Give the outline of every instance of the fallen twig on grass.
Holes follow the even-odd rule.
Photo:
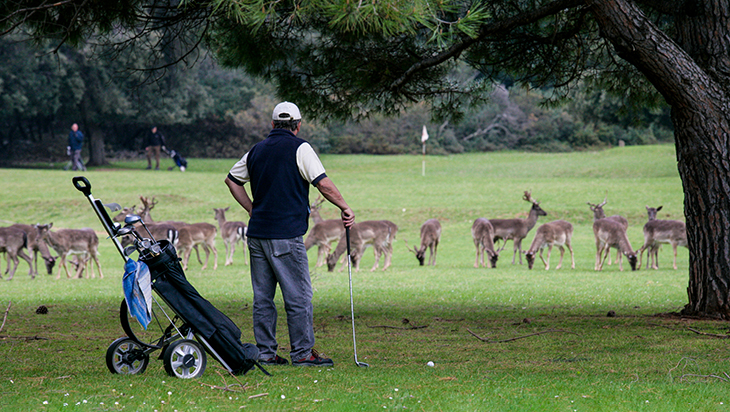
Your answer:
[[[568,333],[578,335],[577,333],[560,329],[551,329],[543,331],[521,336],[516,337],[503,340],[493,340],[481,337],[476,334],[467,328],[467,330],[471,335],[484,342],[491,343],[502,343],[509,342],[525,338],[549,333],[558,332]]]
[[[18,336],[0,335],[0,339],[13,339],[30,341],[35,340],[49,340],[49,338],[40,337],[36,335],[37,336]]]
[[[700,335],[713,337],[721,339],[726,339],[730,338],[730,335],[724,334],[726,335],[716,334],[712,334],[704,332],[699,331],[695,329],[691,328],[688,327],[687,329],[695,333]]]
[[[267,396],[270,394],[268,393],[262,393],[260,394],[252,395],[248,397],[248,399],[252,399],[262,397]]]
[[[2,331],[6,322],[7,317],[11,306],[12,301],[9,301],[8,305],[4,314],[2,325],[0,325],[0,331]]]
[[[428,327],[430,325],[415,326],[403,327],[399,327],[384,325],[375,325],[373,326],[368,326],[368,328],[380,328],[389,329],[408,330],[423,329]]]
[[[205,383],[201,383],[201,386],[207,386],[213,389],[217,389],[223,391],[238,392],[233,388],[238,387],[242,390],[245,390],[251,388],[247,384],[241,383],[236,376],[221,367],[217,367],[224,370],[239,383],[235,384],[228,384],[225,377],[219,372],[221,371],[216,370],[216,373],[220,376],[223,381],[224,385],[223,386],[207,384]]]
[[[682,381],[687,377],[711,378],[713,378],[721,380],[725,382],[730,382],[730,376],[726,373],[724,373],[725,377],[723,377],[716,375],[707,375],[687,374],[683,375],[680,377],[680,381]]]

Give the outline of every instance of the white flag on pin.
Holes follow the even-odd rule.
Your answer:
[[[425,125],[424,125],[421,139],[422,143],[425,143],[427,139],[428,141],[429,136]]]

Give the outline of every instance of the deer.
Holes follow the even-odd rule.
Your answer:
[[[659,244],[664,243],[668,243],[672,245],[673,251],[673,269],[677,270],[676,259],[678,246],[688,247],[687,239],[686,226],[684,222],[676,220],[666,220],[656,219],[657,213],[662,209],[662,205],[657,208],[652,208],[645,206],[648,216],[648,222],[643,226],[644,238],[644,244],[639,251],[639,269],[641,266],[642,257],[644,250],[648,249],[647,254],[647,263],[646,268],[648,269],[653,257],[652,269],[658,269],[658,254]]]
[[[318,255],[315,267],[322,267],[326,261],[326,257],[330,254],[331,248],[331,244],[335,241],[339,240],[345,233],[345,227],[340,219],[334,219],[324,220],[320,215],[321,206],[325,199],[320,195],[310,206],[310,216],[314,224],[307,237],[304,242],[306,250],[311,249],[315,244],[318,248]]]
[[[34,252],[30,254],[31,261],[33,264],[33,271],[34,275],[38,275],[38,254],[39,252],[45,263],[46,269],[48,274],[51,275],[55,264],[55,258],[51,254],[46,243],[38,238],[38,231],[34,225],[20,224],[15,224],[10,226],[10,227],[22,230],[26,235],[28,240],[27,243],[27,248],[29,252]]]
[[[54,232],[50,230],[54,223],[35,226],[38,231],[39,238],[43,240],[58,253],[60,261],[58,272],[56,279],[60,279],[62,269],[66,272],[67,278],[71,278],[66,264],[66,260],[69,256],[78,255],[89,256],[96,264],[99,274],[99,279],[103,278],[103,275],[98,258],[98,246],[99,242],[96,233],[91,229],[60,229]],[[80,263],[77,267],[76,277],[80,276],[85,264]],[[87,277],[94,278],[93,265],[90,265]],[[80,258],[79,262],[84,262],[84,259]]]
[[[310,205],[310,217],[315,225],[324,221],[319,212],[325,200],[320,194],[315,201],[315,202]]]
[[[372,244],[375,256],[375,262],[370,272],[378,269],[381,254],[385,256],[383,270],[384,272],[390,265],[393,251],[392,244],[395,238],[398,228],[394,223],[386,220],[378,221],[365,221],[356,223],[350,228],[351,248],[351,260],[355,267],[355,271],[359,271],[359,266],[360,260],[366,248]],[[344,234],[340,239],[336,247],[334,252],[328,255],[326,260],[329,272],[333,271],[340,257],[347,249],[347,241]]]
[[[7,265],[5,273],[8,277],[7,280],[12,280],[19,264],[19,257],[27,261],[29,265],[29,275],[33,280],[35,276],[31,262],[31,258],[23,252],[23,248],[27,248],[28,241],[28,237],[24,231],[18,228],[10,227],[2,227],[0,230],[0,252],[6,253]],[[12,270],[10,270],[10,266],[11,260],[14,265]]]
[[[488,255],[491,268],[496,268],[496,264],[498,259],[498,251],[495,251],[494,246],[494,230],[493,226],[489,220],[485,218],[477,218],[472,225],[471,231],[476,250],[476,258],[474,267],[479,269],[480,265],[486,267],[484,256],[485,251]]]
[[[173,246],[177,247],[180,228],[189,225],[185,222],[175,221],[165,221],[157,222],[153,220],[150,212],[158,202],[154,196],[151,200],[147,197],[141,196],[139,198],[143,206],[142,210],[137,213],[135,206],[123,208],[121,212],[114,217],[112,221],[119,222],[123,222],[126,216],[131,215],[138,214],[142,220],[147,226],[152,233],[156,240],[167,239]],[[199,252],[197,243],[193,248],[195,251],[198,262],[203,265]],[[208,255],[210,252],[206,243],[202,245]],[[123,243],[131,242],[131,239],[127,239],[123,238]]]
[[[441,235],[441,223],[436,219],[429,219],[422,224],[420,232],[421,244],[419,249],[414,248],[409,248],[406,242],[407,249],[414,253],[418,261],[420,266],[424,266],[426,249],[428,248],[429,252],[429,260],[428,265],[435,266],[437,250]]]
[[[594,204],[587,202],[591,210],[594,214],[594,220],[606,218],[615,221],[619,223],[626,229],[628,228],[628,222],[626,218],[620,215],[614,215],[606,217],[603,207],[607,204],[607,195],[606,195],[603,202],[599,204]],[[616,261],[621,265],[621,251],[617,250]],[[609,249],[606,249],[606,253],[608,257],[608,265],[612,265],[611,258],[609,253]]]
[[[522,265],[522,254],[521,243],[528,233],[535,225],[540,216],[547,216],[547,213],[540,207],[539,203],[531,197],[531,192],[525,191],[522,199],[532,204],[528,217],[524,219],[489,219],[494,229],[494,243],[501,239],[504,242],[501,248],[496,252],[501,252],[506,246],[506,240],[513,240],[513,259],[512,264],[515,264],[515,257],[519,254],[519,261]]]
[[[529,249],[525,254],[529,269],[532,269],[535,261],[535,254],[539,251],[539,256],[545,266],[545,270],[549,270],[550,266],[550,257],[553,246],[558,246],[560,253],[560,259],[555,269],[561,269],[565,250],[564,245],[570,251],[571,259],[571,268],[575,269],[574,253],[571,244],[571,240],[573,232],[573,225],[564,220],[556,220],[539,226]],[[543,259],[543,248],[548,247],[547,260]]]
[[[315,267],[319,267],[323,266],[331,250],[331,244],[335,241],[339,240],[345,233],[345,229],[344,225],[340,219],[334,219],[330,220],[325,220],[315,224],[309,232],[303,244],[307,250],[316,245],[318,249],[317,261]]]
[[[178,246],[179,252],[182,257],[183,269],[187,270],[189,258],[193,248],[198,245],[203,245],[206,253],[206,258],[202,270],[206,269],[208,263],[211,249],[214,255],[214,270],[217,270],[217,259],[218,255],[215,246],[215,239],[217,235],[217,230],[214,225],[207,223],[196,223],[178,228],[179,237],[178,242]]]
[[[594,270],[598,271],[602,270],[603,266],[609,247],[615,247],[624,255],[628,258],[632,271],[635,271],[637,262],[636,253],[632,248],[627,235],[627,229],[620,222],[606,218],[594,220],[593,227],[597,250]],[[622,262],[623,261],[619,260],[619,270],[623,272]],[[602,259],[601,259],[603,252],[606,252]]]
[[[218,221],[220,233],[223,239],[226,251],[226,259],[225,266],[231,265],[233,262],[233,257],[236,243],[241,242],[243,243],[244,264],[246,264],[245,256],[246,248],[246,238],[247,226],[244,222],[238,221],[226,221],[225,212],[229,210],[230,206],[225,208],[214,208],[215,219]]]

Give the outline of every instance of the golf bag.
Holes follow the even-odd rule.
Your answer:
[[[203,338],[219,360],[226,364],[234,374],[243,374],[257,365],[258,349],[254,344],[240,342],[241,332],[234,322],[201,296],[193,286],[187,281],[175,250],[166,240],[160,240],[162,253],[156,256],[141,256],[140,261],[146,264],[149,268],[152,280],[152,287],[185,322],[193,328],[197,335]]]
[[[106,205],[91,195],[91,183],[83,176],[77,176],[72,179],[74,186],[86,196],[120,255],[125,262],[125,271],[123,282],[125,297],[120,306],[120,321],[126,336],[115,340],[107,349],[106,361],[109,372],[121,374],[139,374],[145,371],[152,353],[160,349],[167,374],[181,378],[193,378],[203,375],[206,363],[206,352],[213,356],[225,369],[234,374],[243,374],[255,367],[270,375],[258,362],[259,351],[255,345],[241,342],[241,331],[231,320],[200,295],[192,285],[187,281],[174,247],[166,240],[155,241],[139,215],[128,215],[125,219],[125,227],[113,222],[104,208],[109,207],[113,212],[122,208],[114,203]],[[124,248],[118,239],[126,235],[135,236],[134,244]],[[129,316],[135,317],[145,331],[133,330]],[[153,319],[162,335],[158,337],[153,336],[156,332],[147,329]],[[144,238],[136,230],[136,224],[141,224],[151,238]],[[136,251],[139,255],[139,263],[128,256]],[[164,304],[155,299],[149,291],[154,291]],[[167,319],[170,325],[164,326],[160,319]]]
[[[177,167],[179,167],[181,171],[185,171],[187,167],[188,163],[186,159],[180,155],[178,151],[172,150],[168,150],[166,147],[164,150],[167,154],[171,156]],[[168,169],[172,171],[172,167]]]

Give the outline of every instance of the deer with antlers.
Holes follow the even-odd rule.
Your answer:
[[[489,219],[490,222],[494,229],[494,242],[502,240],[504,245],[496,252],[501,252],[506,246],[506,240],[513,240],[513,259],[512,264],[515,264],[515,257],[519,254],[519,261],[522,265],[522,255],[521,242],[527,235],[531,229],[535,226],[539,216],[546,216],[547,214],[540,206],[538,201],[532,198],[530,191],[525,191],[522,199],[532,204],[527,218],[523,219],[518,218],[514,219]]]
[[[603,208],[607,203],[607,195],[606,195],[603,202],[598,204],[594,204],[587,202],[591,211],[594,213],[594,221],[598,219],[602,219],[604,218],[615,221],[620,224],[626,229],[628,229],[628,221],[624,216],[618,215],[606,216]],[[620,250],[617,250],[616,257],[616,262],[621,264],[622,255]],[[610,253],[610,247],[606,251],[608,259],[608,265],[612,264]]]
[[[394,223],[386,220],[379,221],[365,221],[354,224],[350,229],[351,247],[351,259],[356,271],[359,271],[359,264],[365,250],[368,246],[372,245],[374,250],[375,258],[375,262],[370,271],[377,270],[381,256],[385,256],[383,270],[386,270],[390,265],[393,251],[392,244],[395,238],[398,228]],[[344,254],[347,249],[347,243],[346,236],[342,235],[336,247],[334,252],[327,256],[327,260],[328,271],[333,271],[340,257]]]
[[[474,266],[475,268],[479,268],[480,266],[488,267],[485,263],[485,252],[488,256],[491,268],[496,268],[496,264],[498,259],[498,251],[495,251],[494,246],[494,229],[492,224],[488,219],[482,218],[477,218],[472,225],[471,231],[476,250],[476,258]]]
[[[525,254],[529,269],[532,269],[535,261],[535,255],[539,249],[539,256],[545,266],[545,270],[549,270],[550,266],[550,257],[553,246],[558,246],[560,253],[560,259],[558,264],[555,269],[561,269],[564,255],[564,245],[570,251],[571,259],[571,268],[575,270],[575,264],[573,250],[571,244],[571,240],[573,232],[573,226],[569,222],[562,220],[556,220],[539,226],[529,249]],[[548,247],[547,260],[543,259],[543,248]]]
[[[214,208],[215,218],[219,225],[219,229],[224,242],[226,253],[226,259],[225,266],[231,265],[233,262],[233,256],[235,251],[235,247],[238,242],[242,242],[243,246],[244,264],[248,264],[245,259],[246,247],[246,236],[247,226],[244,222],[238,221],[226,221],[225,212],[229,211],[229,207],[224,208]]]
[[[648,216],[648,222],[643,226],[644,238],[644,244],[639,251],[639,269],[641,266],[643,251],[647,249],[647,270],[653,258],[652,269],[658,269],[658,251],[661,243],[667,243],[672,245],[673,251],[673,268],[677,270],[676,259],[678,246],[687,247],[687,241],[686,226],[684,222],[676,220],[666,220],[656,219],[657,213],[662,209],[662,205],[657,208],[651,208],[645,205]]]
[[[420,266],[424,266],[425,260],[425,253],[428,248],[429,252],[429,260],[428,265],[435,266],[437,250],[441,235],[441,223],[436,219],[429,219],[421,225],[420,235],[421,243],[419,249],[409,247],[406,241],[406,246],[408,250],[414,253],[419,262]]]

